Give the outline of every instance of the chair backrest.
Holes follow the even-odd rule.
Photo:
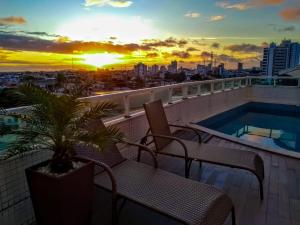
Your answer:
[[[107,143],[103,149],[99,149],[95,147],[90,145],[80,144],[76,145],[75,148],[76,156],[93,159],[93,160],[102,162],[106,164],[111,167],[121,163],[121,162],[125,161],[125,159],[121,154],[116,145],[116,144],[111,141],[111,142]],[[100,119],[98,120],[94,120],[89,123],[88,128],[92,132],[97,130],[95,129],[106,129],[106,128],[102,121]]]
[[[152,102],[144,104],[144,107],[148,121],[151,133],[161,135],[172,136],[172,135],[168,122],[163,106],[162,102],[161,100],[157,100]],[[155,137],[154,136],[155,147],[156,145],[156,150],[159,151],[161,150],[171,142],[172,142],[172,140],[163,138]]]

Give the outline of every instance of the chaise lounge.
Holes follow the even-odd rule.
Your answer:
[[[234,208],[231,199],[223,192],[215,187],[197,182],[162,170],[157,168],[157,164],[156,157],[152,151],[145,146],[133,143],[122,141],[124,143],[138,147],[140,151],[144,151],[150,154],[153,160],[153,166],[125,159],[119,151],[117,146],[113,143],[108,145],[101,151],[92,146],[80,145],[76,146],[77,157],[88,159],[95,162],[97,168],[94,179],[94,183],[96,186],[112,193],[112,203],[113,207],[112,214],[113,224],[117,223],[120,210],[117,206],[118,200],[122,199],[129,200],[149,209],[171,218],[184,224],[193,225],[222,225],[230,213],[232,214],[232,224],[235,225],[235,219]],[[97,121],[103,127],[102,121]]]
[[[198,130],[191,127],[169,124],[161,100],[160,100],[144,104],[144,107],[150,128],[149,129],[146,136],[140,142],[145,145],[149,145],[154,142],[155,146],[154,150],[156,154],[161,154],[169,156],[181,158],[185,160],[185,175],[188,179],[191,165],[194,160],[199,161],[201,167],[201,162],[203,162],[247,170],[254,174],[257,178],[259,182],[260,194],[261,201],[263,198],[264,163],[261,157],[254,152],[228,148],[225,148],[203,143],[201,143],[201,136],[198,131]],[[188,129],[194,132],[198,137],[198,142],[181,139],[174,136],[171,131],[170,127],[173,127],[183,129]],[[138,161],[140,159],[141,155],[139,151]],[[149,136],[153,140],[148,141]]]

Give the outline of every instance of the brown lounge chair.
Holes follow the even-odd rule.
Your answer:
[[[94,183],[96,186],[112,193],[113,215],[112,213],[113,222],[115,225],[121,209],[117,209],[117,202],[121,199],[129,200],[149,209],[171,218],[184,224],[195,225],[222,225],[230,213],[232,214],[232,224],[235,225],[235,217],[234,208],[231,199],[222,191],[212,186],[200,183],[196,181],[188,179],[182,177],[157,168],[157,163],[156,158],[153,152],[145,146],[123,141],[127,144],[135,146],[151,155],[155,166],[152,166],[126,159],[122,156],[115,144],[111,144],[101,151],[93,147],[80,145],[76,146],[77,157],[88,159],[95,162],[97,174],[95,172]]]
[[[259,182],[260,194],[261,201],[263,198],[263,190],[264,166],[262,158],[254,152],[215,146],[208,144],[201,143],[201,136],[196,129],[189,127],[169,124],[161,100],[160,100],[144,104],[144,107],[150,128],[146,135],[141,142],[143,144],[148,145],[154,141],[155,145],[155,153],[182,158],[185,160],[185,175],[188,179],[191,165],[193,160],[199,161],[201,167],[201,162],[203,162],[247,170],[255,174]],[[177,138],[171,133],[170,127],[192,130],[199,137],[199,142],[186,140]],[[153,139],[150,143],[148,140],[149,136]],[[140,160],[140,154],[139,152],[138,160]]]

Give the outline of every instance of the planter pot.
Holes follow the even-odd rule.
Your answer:
[[[79,161],[86,163],[83,166],[68,173],[62,176],[57,177],[49,174],[45,174],[37,171],[38,168],[45,166],[50,162],[47,161],[26,169],[26,175],[37,223],[39,225],[87,225],[91,224],[92,205],[93,185],[94,163],[82,160]]]

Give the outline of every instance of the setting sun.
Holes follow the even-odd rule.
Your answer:
[[[115,64],[121,61],[120,59],[121,55],[119,54],[103,53],[99,53],[101,54],[87,54],[83,55],[84,61],[84,63],[95,67],[102,67],[106,65]]]

